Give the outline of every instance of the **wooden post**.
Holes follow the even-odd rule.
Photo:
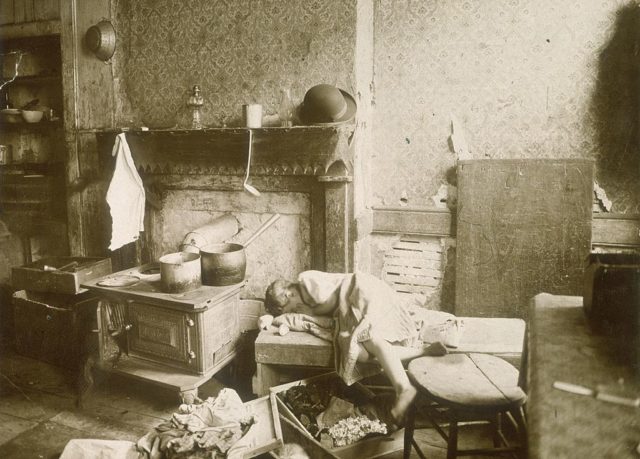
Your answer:
[[[97,157],[93,140],[93,130],[97,128],[111,128],[114,123],[114,85],[111,67],[113,63],[105,64],[86,50],[83,43],[85,31],[101,19],[111,15],[108,1],[102,0],[72,0],[60,4],[63,89],[66,95],[63,111],[67,154],[66,161],[66,179],[68,187],[67,210],[69,246],[72,254],[77,255],[97,254],[97,249],[91,245],[95,237],[96,222],[103,220],[99,201],[102,190],[84,186],[95,177],[94,172],[97,167]],[[91,134],[83,136],[83,131]]]
[[[351,204],[349,198],[351,177],[322,176],[318,180],[325,183],[325,269],[329,272],[348,272],[352,264],[351,260],[352,256],[350,244]]]

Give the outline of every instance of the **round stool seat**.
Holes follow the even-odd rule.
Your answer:
[[[518,370],[509,363],[498,357],[487,354],[470,353],[472,354],[450,354],[439,357],[422,357],[412,360],[408,366],[408,376],[419,391],[424,393],[439,403],[446,406],[465,408],[500,410],[520,406],[526,401],[526,395],[518,386]]]

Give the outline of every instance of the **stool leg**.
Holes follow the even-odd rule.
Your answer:
[[[528,450],[527,433],[526,424],[523,413],[522,408],[518,407],[510,411],[511,414],[516,422],[517,426],[517,431],[519,443],[519,457],[523,458],[527,457]]]
[[[447,446],[447,459],[455,459],[457,456],[458,429],[458,424],[457,417],[455,412],[452,408],[449,413],[449,432]]]
[[[409,459],[410,457],[415,427],[415,410],[416,412],[415,403],[412,403],[407,412],[404,436],[404,440],[403,459]]]
[[[497,448],[498,447],[502,446],[502,440],[500,436],[501,428],[501,413],[496,413],[491,423],[493,432],[493,446]]]

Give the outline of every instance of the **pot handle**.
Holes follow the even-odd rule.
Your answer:
[[[281,215],[278,213],[276,213],[255,232],[244,244],[244,248],[248,246],[269,227],[279,219]]]

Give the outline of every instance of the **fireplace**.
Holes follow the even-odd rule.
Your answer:
[[[146,209],[144,238],[142,242],[144,261],[152,261],[167,253],[176,251],[187,233],[224,214],[233,214],[237,219],[241,231],[230,241],[242,243],[265,221],[276,212],[283,216],[247,248],[247,284],[242,297],[262,297],[266,286],[274,277],[294,278],[301,270],[314,269],[345,273],[353,269],[353,190],[352,183],[354,126],[263,128],[253,130],[253,150],[249,181],[262,193],[256,197],[244,191],[242,185],[247,163],[249,132],[243,128],[225,128],[194,130],[171,130],[127,131],[126,136],[135,162],[146,188],[148,205]],[[116,131],[97,133],[102,158],[109,158]]]

